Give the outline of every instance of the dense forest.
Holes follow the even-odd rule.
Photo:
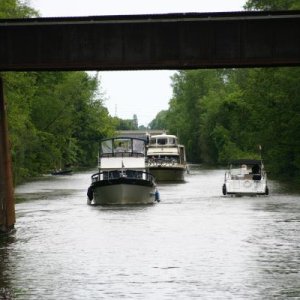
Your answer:
[[[7,105],[10,138],[12,153],[14,179],[16,184],[29,177],[48,172],[54,169],[62,168],[66,165],[79,166],[95,166],[97,161],[98,140],[114,133],[118,123],[116,119],[109,116],[108,112],[103,103],[105,97],[98,91],[101,90],[100,81],[96,74],[92,76],[85,72],[9,72],[0,74],[4,82],[4,88]],[[39,14],[23,2],[15,0],[0,1],[0,17],[5,18],[37,16]]]
[[[78,167],[89,167],[97,165],[97,157],[99,140],[115,134],[116,130],[127,130],[138,129],[138,120],[135,114],[132,119],[126,120],[110,116],[105,105],[105,96],[101,91],[101,80],[97,74],[93,75],[81,71],[79,72],[14,72],[0,73],[4,83],[5,98],[7,103],[9,130],[12,154],[14,181],[17,184],[31,177],[69,166]],[[38,12],[31,8],[27,1],[13,0],[0,1],[0,18],[13,18],[34,17],[38,16]]]
[[[260,147],[262,147],[262,156],[270,172],[274,177],[279,175],[291,178],[300,178],[300,68],[294,68],[270,68],[211,70],[198,70],[178,71],[172,78],[173,96],[169,103],[169,109],[158,113],[156,117],[149,125],[151,129],[163,128],[178,136],[187,149],[187,155],[190,162],[217,164],[226,164],[230,159],[247,158],[260,158]],[[278,10],[283,9],[300,9],[300,0],[249,0],[245,5],[245,9],[251,10],[266,9]]]

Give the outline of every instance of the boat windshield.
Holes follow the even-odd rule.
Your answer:
[[[166,136],[162,137],[152,137],[150,140],[150,145],[176,145],[177,143],[176,138],[172,136]]]
[[[113,138],[115,139],[110,139],[102,141],[101,144],[101,154],[104,155],[112,155],[118,153],[139,153],[144,154],[145,148],[145,142],[142,140],[131,138]]]
[[[259,164],[255,164],[251,165],[242,164],[238,166],[234,165],[231,165],[231,169],[230,167],[231,173],[233,175],[238,175],[255,174],[259,174],[261,171],[261,167]]]

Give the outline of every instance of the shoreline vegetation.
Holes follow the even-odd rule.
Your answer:
[[[173,96],[169,103],[169,109],[158,113],[156,117],[150,124],[150,129],[167,128],[169,134],[176,134],[179,138],[180,142],[186,146],[188,160],[194,162],[215,165],[227,165],[229,161],[237,159],[263,159],[266,168],[273,178],[285,178],[300,181],[300,67],[287,68],[269,68],[206,70],[196,70],[180,71],[173,76]]]

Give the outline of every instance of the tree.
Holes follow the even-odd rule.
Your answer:
[[[31,17],[38,16],[38,12],[30,7],[28,4],[28,1],[24,1],[22,2],[18,0],[3,0],[1,1],[0,2],[0,18],[26,18]]]
[[[136,114],[134,114],[133,117],[133,126],[135,129],[136,131],[138,128],[138,119]]]
[[[189,161],[210,163],[217,163],[226,164],[230,159],[247,158],[260,158],[259,144],[263,149],[263,156],[268,168],[274,176],[278,175],[295,178],[300,177],[300,68],[270,68],[264,69],[256,68],[253,69],[209,70],[187,71],[180,71],[173,79],[173,96],[168,110],[159,113],[155,119],[150,123],[152,128],[162,119],[166,129],[170,132],[179,135],[181,142],[187,147],[187,156]]]
[[[202,155],[201,154],[203,142],[201,139],[201,128],[200,117],[203,111],[203,102],[212,89],[221,89],[223,84],[223,71],[211,70],[193,70],[189,71],[181,71],[172,76],[173,96],[169,104],[170,106],[166,116],[166,122],[169,132],[179,136],[181,143],[185,144],[187,151],[187,156],[190,161],[197,162],[202,161]]]
[[[114,117],[114,123],[117,131],[118,130],[137,130],[136,124],[134,119],[123,119],[116,117]]]
[[[103,97],[100,82],[96,74],[93,78],[84,72],[23,72],[13,73],[3,73],[6,97],[8,104],[8,115],[9,131],[12,148],[12,154],[15,183],[19,183],[26,178],[47,172],[56,167],[62,167],[66,164],[72,164],[77,166],[96,165],[97,161],[98,141],[102,138],[114,134],[114,123],[107,110],[103,105]],[[0,17],[7,18],[19,18],[36,16],[37,12],[29,7],[26,2],[15,0],[0,1]]]
[[[167,124],[166,119],[168,112],[167,110],[162,110],[156,115],[155,119],[154,119],[149,123],[148,127],[153,130],[156,129],[163,129],[167,128]]]
[[[248,0],[245,5],[244,8],[247,10],[283,10],[296,9],[300,9],[300,4],[298,0]]]

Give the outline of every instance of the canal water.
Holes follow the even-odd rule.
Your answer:
[[[300,299],[300,194],[276,182],[270,182],[270,195],[258,197],[223,197],[221,191],[225,170],[208,170],[193,165],[184,184],[159,184],[161,200],[159,204],[144,206],[90,206],[86,204],[86,192],[93,170],[62,177],[48,177],[19,186],[16,190],[17,203],[16,208],[17,221],[15,232],[8,237],[1,237],[0,244],[0,299],[199,299]]]

